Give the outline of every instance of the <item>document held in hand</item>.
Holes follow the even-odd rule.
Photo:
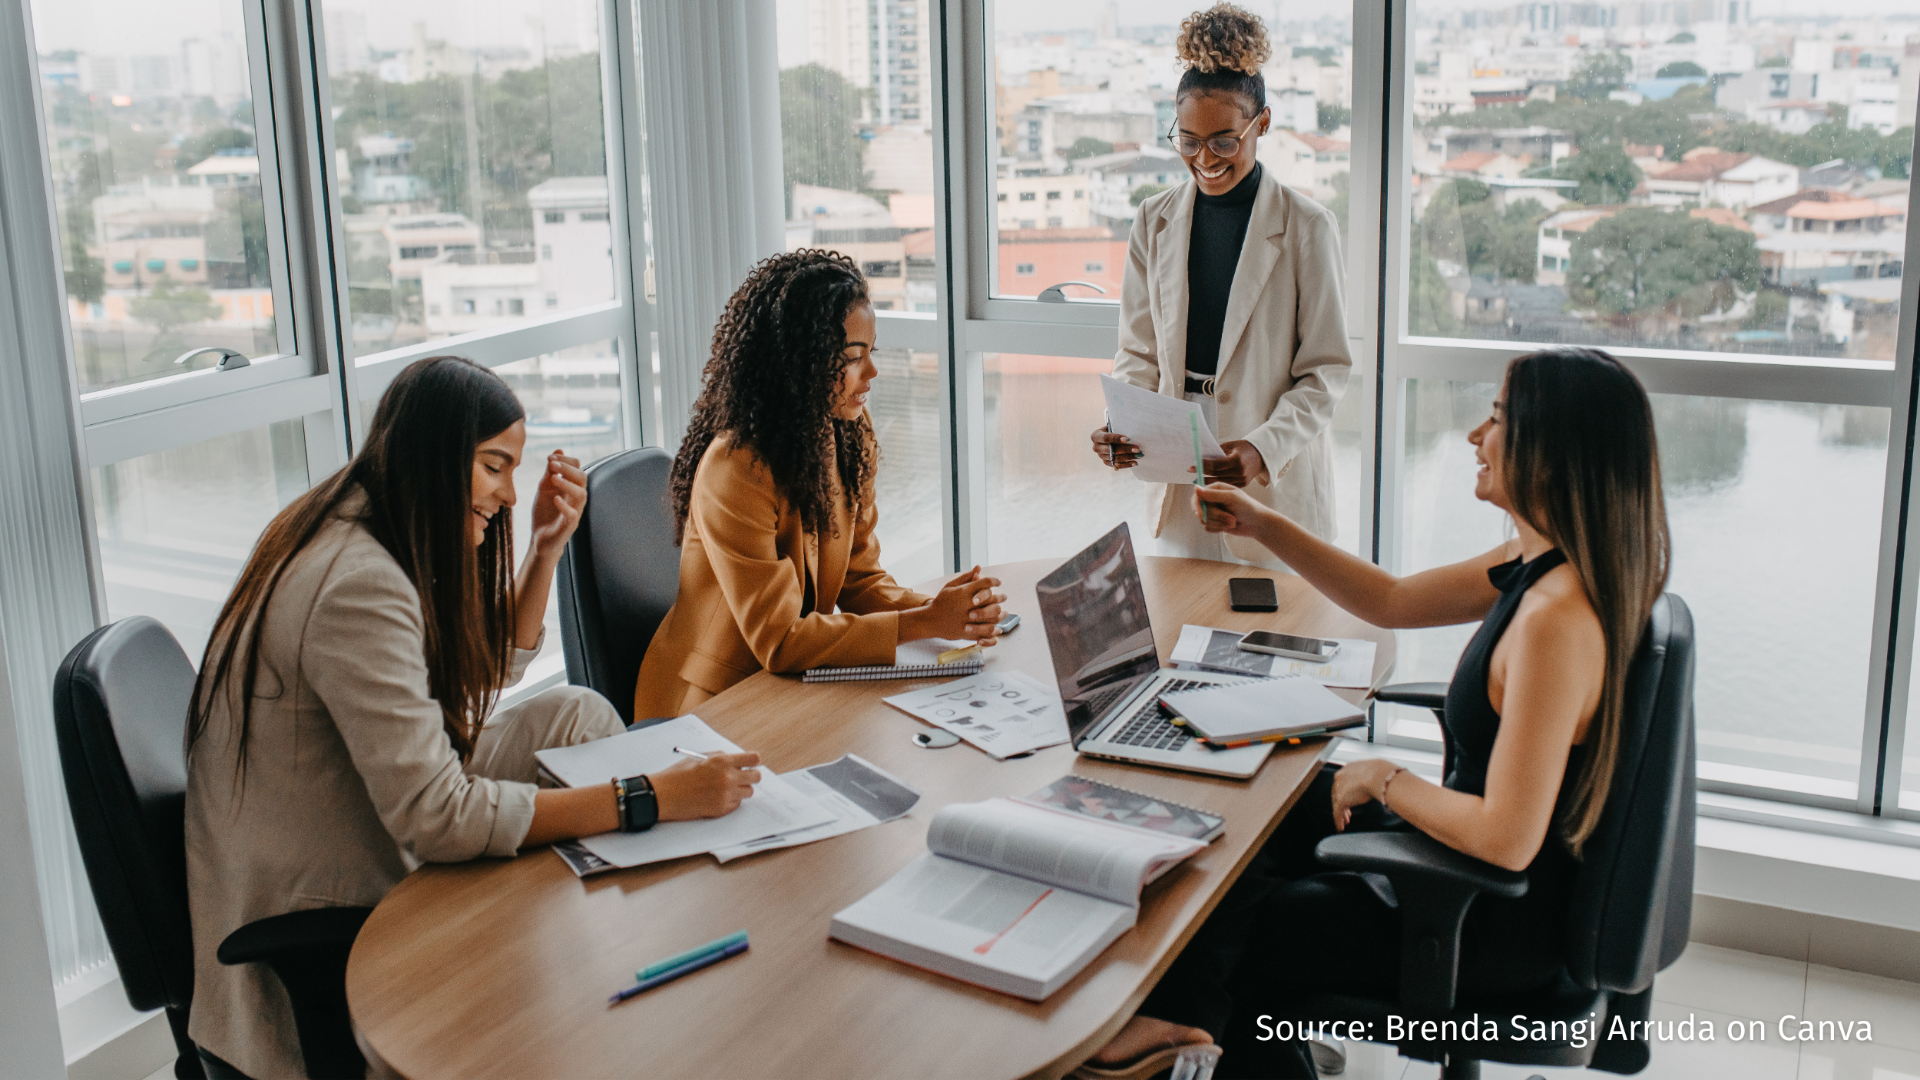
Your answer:
[[[1142,450],[1139,462],[1129,472],[1140,480],[1150,482],[1192,484],[1197,482],[1193,469],[1193,418],[1197,418],[1203,455],[1211,458],[1225,455],[1197,403],[1146,390],[1104,374],[1100,377],[1108,418],[1108,431],[1125,436]]]
[[[1065,814],[1006,799],[946,806],[935,817],[928,831],[928,852],[832,919],[831,938],[947,976],[1030,1000],[1044,1000],[1136,922],[1141,887],[1206,846],[1200,841]]]

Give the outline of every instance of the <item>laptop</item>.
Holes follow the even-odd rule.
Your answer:
[[[1074,749],[1088,756],[1239,778],[1254,775],[1274,747],[1270,743],[1223,750],[1209,748],[1157,701],[1160,694],[1200,686],[1247,681],[1245,676],[1161,669],[1128,526],[1123,523],[1043,578],[1035,589]]]

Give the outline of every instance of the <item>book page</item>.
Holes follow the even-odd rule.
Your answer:
[[[1091,819],[1081,820],[1001,798],[980,803],[952,804],[939,811],[928,831],[928,849],[937,854],[1135,907],[1143,884],[1169,865],[1203,849],[1204,844],[1188,838],[1152,835],[1140,830],[1117,828]]]

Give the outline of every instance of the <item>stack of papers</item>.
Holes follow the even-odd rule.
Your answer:
[[[920,719],[954,733],[999,760],[1067,742],[1070,735],[1057,691],[1019,672],[982,672],[959,680],[882,699],[888,703]]]
[[[1197,402],[1152,392],[1107,375],[1100,376],[1108,419],[1108,431],[1125,436],[1142,450],[1139,462],[1127,472],[1142,481],[1193,485],[1196,481],[1194,436],[1197,427],[1202,455],[1210,458],[1225,455]]]
[[[1244,632],[1187,624],[1182,627],[1180,638],[1170,657],[1176,668],[1247,674],[1263,677],[1302,675],[1325,686],[1367,689],[1371,687],[1377,644],[1367,639],[1332,639],[1342,646],[1331,661],[1306,661],[1241,650],[1238,643]]]
[[[753,795],[726,817],[662,823],[642,833],[608,832],[554,847],[578,876],[711,852],[723,862],[756,851],[791,846],[854,831],[904,814],[920,799],[917,790],[850,754],[842,759],[783,776],[764,768]],[[704,753],[737,753],[741,750],[692,714],[594,742],[536,752],[543,773],[565,787],[607,783],[608,779],[660,772],[685,759],[672,750],[676,746]]]

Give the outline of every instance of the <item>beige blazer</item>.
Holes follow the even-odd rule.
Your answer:
[[[246,735],[245,790],[235,792],[238,713],[224,695],[214,704],[204,735],[189,745],[185,833],[195,970],[190,1037],[257,1080],[304,1073],[286,994],[263,964],[223,966],[213,954],[230,932],[260,918],[323,906],[373,906],[419,863],[514,855],[533,819],[535,785],[469,775],[444,731],[440,707],[430,696],[417,592],[396,562],[353,516],[364,508],[364,497],[349,500],[290,564],[265,612],[256,696]],[[516,650],[510,677],[515,682],[538,651]]]
[[[927,597],[900,586],[881,567],[876,508],[870,501],[856,522],[843,499],[834,506],[835,536],[819,537],[805,531],[799,515],[775,487],[771,474],[750,451],[734,449],[730,435],[723,433],[711,443],[696,471],[683,544],[676,601],[647,649],[636,686],[635,719],[679,715],[760,670],[794,674],[815,666],[847,666],[892,663],[898,641],[898,611],[929,602]]]
[[[1274,179],[1270,170],[1263,170],[1228,301],[1216,385],[1219,440],[1245,439],[1261,451],[1271,482],[1248,484],[1249,493],[1323,539],[1335,537],[1331,422],[1351,370],[1343,296],[1344,265],[1337,221],[1330,211]],[[1129,239],[1129,260],[1124,279],[1115,376],[1145,389],[1183,398],[1189,293],[1187,268],[1196,188],[1191,180],[1142,202]],[[1153,515],[1156,536],[1172,513],[1192,513],[1185,485],[1155,485]],[[1228,536],[1228,548],[1239,558],[1260,562],[1272,556],[1254,540]]]

